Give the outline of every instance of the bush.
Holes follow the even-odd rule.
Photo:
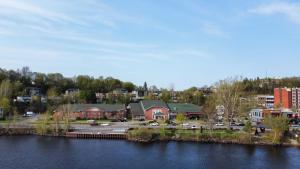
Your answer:
[[[140,128],[138,129],[134,129],[130,131],[129,132],[129,138],[132,139],[140,141],[151,141],[155,139],[159,136],[159,132],[155,130],[151,129],[144,128]]]

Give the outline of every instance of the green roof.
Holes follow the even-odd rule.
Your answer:
[[[169,103],[168,105],[170,109],[170,111],[178,113],[183,113],[187,112],[192,113],[200,112],[201,111],[201,107],[193,104],[187,103]]]
[[[144,114],[144,112],[140,103],[131,103],[129,104],[131,111],[132,115],[135,116],[143,116]]]
[[[71,104],[70,107],[71,105],[71,110],[74,111],[81,112],[79,111],[84,111],[88,109],[95,108],[108,112],[113,112],[127,109],[125,107],[125,105],[121,104]],[[62,109],[62,106],[59,108]]]
[[[151,108],[152,107],[163,107],[168,109],[168,108],[167,104],[160,100],[144,100],[142,101],[141,102],[142,107],[143,105],[144,110],[147,110]]]

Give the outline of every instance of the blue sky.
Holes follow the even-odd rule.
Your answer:
[[[8,69],[16,69],[28,65],[32,70],[46,73],[53,72],[59,72],[70,77],[81,74],[96,76],[112,76],[125,81],[132,81],[141,86],[145,80],[151,85],[168,88],[173,84],[177,90],[194,86],[210,85],[221,79],[234,76],[253,77],[266,77],[299,76],[300,48],[300,2],[295,1],[259,0],[221,0],[215,1],[203,0],[86,0],[0,0],[0,67]]]

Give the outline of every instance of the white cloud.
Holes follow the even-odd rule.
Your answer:
[[[255,8],[250,10],[250,12],[258,14],[267,15],[273,15],[277,14],[286,16],[290,21],[300,24],[300,4],[284,2],[275,2],[273,3],[261,5]]]

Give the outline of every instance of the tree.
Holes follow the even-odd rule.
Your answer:
[[[61,117],[59,113],[55,113],[53,114],[53,118],[55,125],[55,134],[58,135],[59,135],[60,125],[60,123]]]
[[[252,126],[251,121],[248,120],[245,125],[243,129],[243,131],[247,133],[248,138],[249,142],[252,142],[251,132],[252,130]]]
[[[217,101],[217,97],[215,93],[212,93],[206,100],[204,106],[203,105],[203,110],[207,118],[208,124],[210,131],[214,130],[213,129],[214,118],[216,114]],[[212,133],[211,131],[210,133]]]
[[[9,99],[5,97],[1,98],[0,99],[0,107],[2,107],[4,111],[4,114],[9,115],[8,113],[9,113],[11,107]]]
[[[170,102],[171,98],[171,93],[169,91],[165,90],[163,90],[161,94],[161,100],[167,103]]]
[[[131,92],[135,89],[135,85],[133,83],[129,82],[124,82],[123,84],[123,88],[127,90],[129,92]]]
[[[40,121],[35,125],[36,131],[39,135],[44,135],[48,134],[49,131],[50,133],[51,126],[49,121],[50,117],[48,113],[44,113],[46,114],[42,114],[41,117]]]
[[[70,120],[71,116],[72,108],[70,104],[66,104],[62,106],[62,110],[64,123],[64,131],[67,132],[69,131],[70,127]]]
[[[275,144],[279,144],[280,143],[282,138],[285,131],[288,131],[289,127],[288,124],[288,120],[287,118],[282,116],[274,117],[272,117],[271,115],[264,118],[264,124],[268,127],[272,129],[273,135],[273,141],[271,141]]]
[[[223,105],[225,109],[225,113],[226,119],[228,122],[228,128],[230,128],[230,124],[232,121],[234,117],[238,112],[240,104],[240,97],[242,89],[242,85],[241,84],[237,79],[238,78],[229,78],[218,82],[216,85],[216,90],[217,98],[219,105]]]
[[[11,98],[12,92],[12,86],[10,80],[6,80],[2,81],[2,82],[0,86],[0,98],[6,97],[7,98]]]
[[[148,90],[147,82],[144,82],[143,89],[146,93]]]
[[[176,120],[176,121],[183,125],[184,120],[185,122],[185,117],[183,113],[179,113],[178,115],[177,113]]]

